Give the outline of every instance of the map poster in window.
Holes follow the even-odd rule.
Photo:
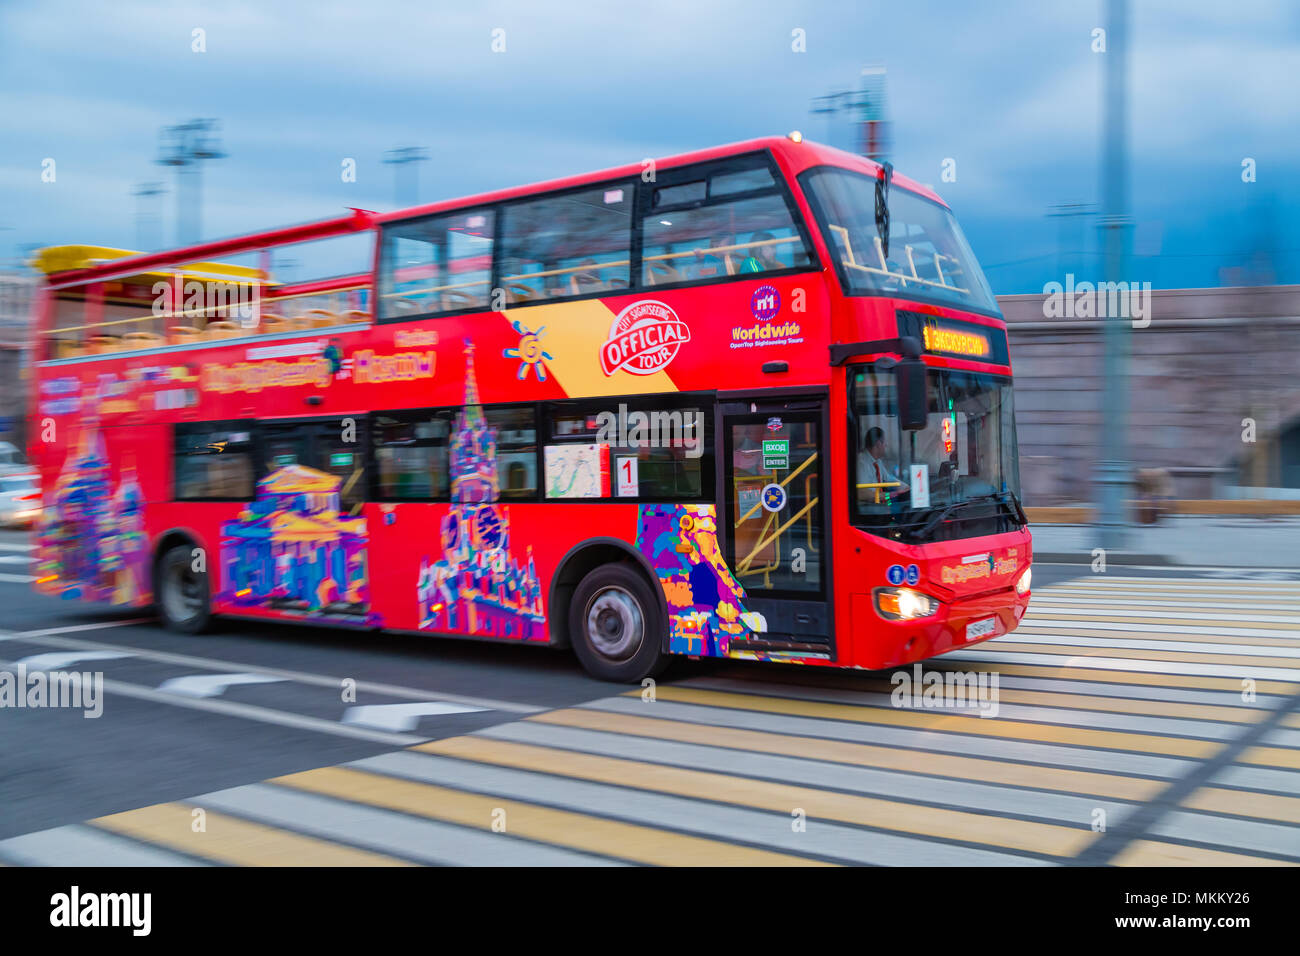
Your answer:
[[[547,499],[564,498],[604,498],[610,495],[609,457],[607,444],[565,444],[544,446],[545,494]]]

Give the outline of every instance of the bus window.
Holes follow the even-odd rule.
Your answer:
[[[534,499],[537,492],[537,436],[534,406],[516,407],[485,407],[483,413],[489,427],[495,429],[499,497],[503,499]]]
[[[249,422],[226,425],[215,423],[177,424],[174,433],[175,500],[251,500],[254,496],[254,455]]]
[[[380,319],[392,321],[441,312],[487,307],[489,301],[493,247],[494,211],[476,210],[395,223],[385,228],[380,281]]]
[[[720,277],[807,267],[812,261],[783,197],[775,191],[766,195],[723,201],[699,207],[651,212],[642,222],[643,238],[642,281],[650,286],[714,279]]]
[[[377,500],[445,500],[448,494],[449,456],[448,444],[451,427],[451,414],[448,410],[412,415],[405,413],[382,413],[374,417],[373,431]]]
[[[508,205],[503,211],[500,283],[510,304],[521,304],[627,288],[630,274],[631,209],[633,204],[633,186],[630,181]]]

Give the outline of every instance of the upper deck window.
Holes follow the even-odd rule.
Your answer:
[[[800,180],[821,223],[826,242],[832,251],[844,290],[851,295],[888,295],[935,302],[995,315],[1000,314],[990,289],[952,213],[946,207],[899,187],[888,190],[889,227],[887,251],[876,224],[876,179],[843,169],[824,167],[801,174]]]
[[[462,211],[393,224],[385,229],[381,269],[379,318],[400,319],[441,312],[488,308],[490,298],[495,212],[490,210]]]
[[[812,259],[789,203],[769,167],[760,160],[749,159],[668,172],[663,178],[671,180],[655,189],[642,222],[642,284],[648,287],[810,267]]]
[[[500,254],[500,281],[508,304],[532,304],[552,299],[611,292],[628,288],[630,273],[631,212],[634,194],[633,182],[627,181],[510,204],[502,210],[503,222]]]

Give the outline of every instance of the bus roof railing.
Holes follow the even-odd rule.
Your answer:
[[[164,267],[208,261],[225,256],[258,251],[268,247],[293,244],[344,235],[373,228],[377,214],[350,206],[351,211],[348,215],[203,243],[192,246],[127,256],[68,271],[50,271],[49,288],[56,289],[121,278]]]

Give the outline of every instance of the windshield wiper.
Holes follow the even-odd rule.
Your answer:
[[[1028,519],[1019,499],[1013,491],[1007,490],[1006,491],[992,494],[992,498],[1007,507],[1013,517],[1022,525],[1028,525]]]

